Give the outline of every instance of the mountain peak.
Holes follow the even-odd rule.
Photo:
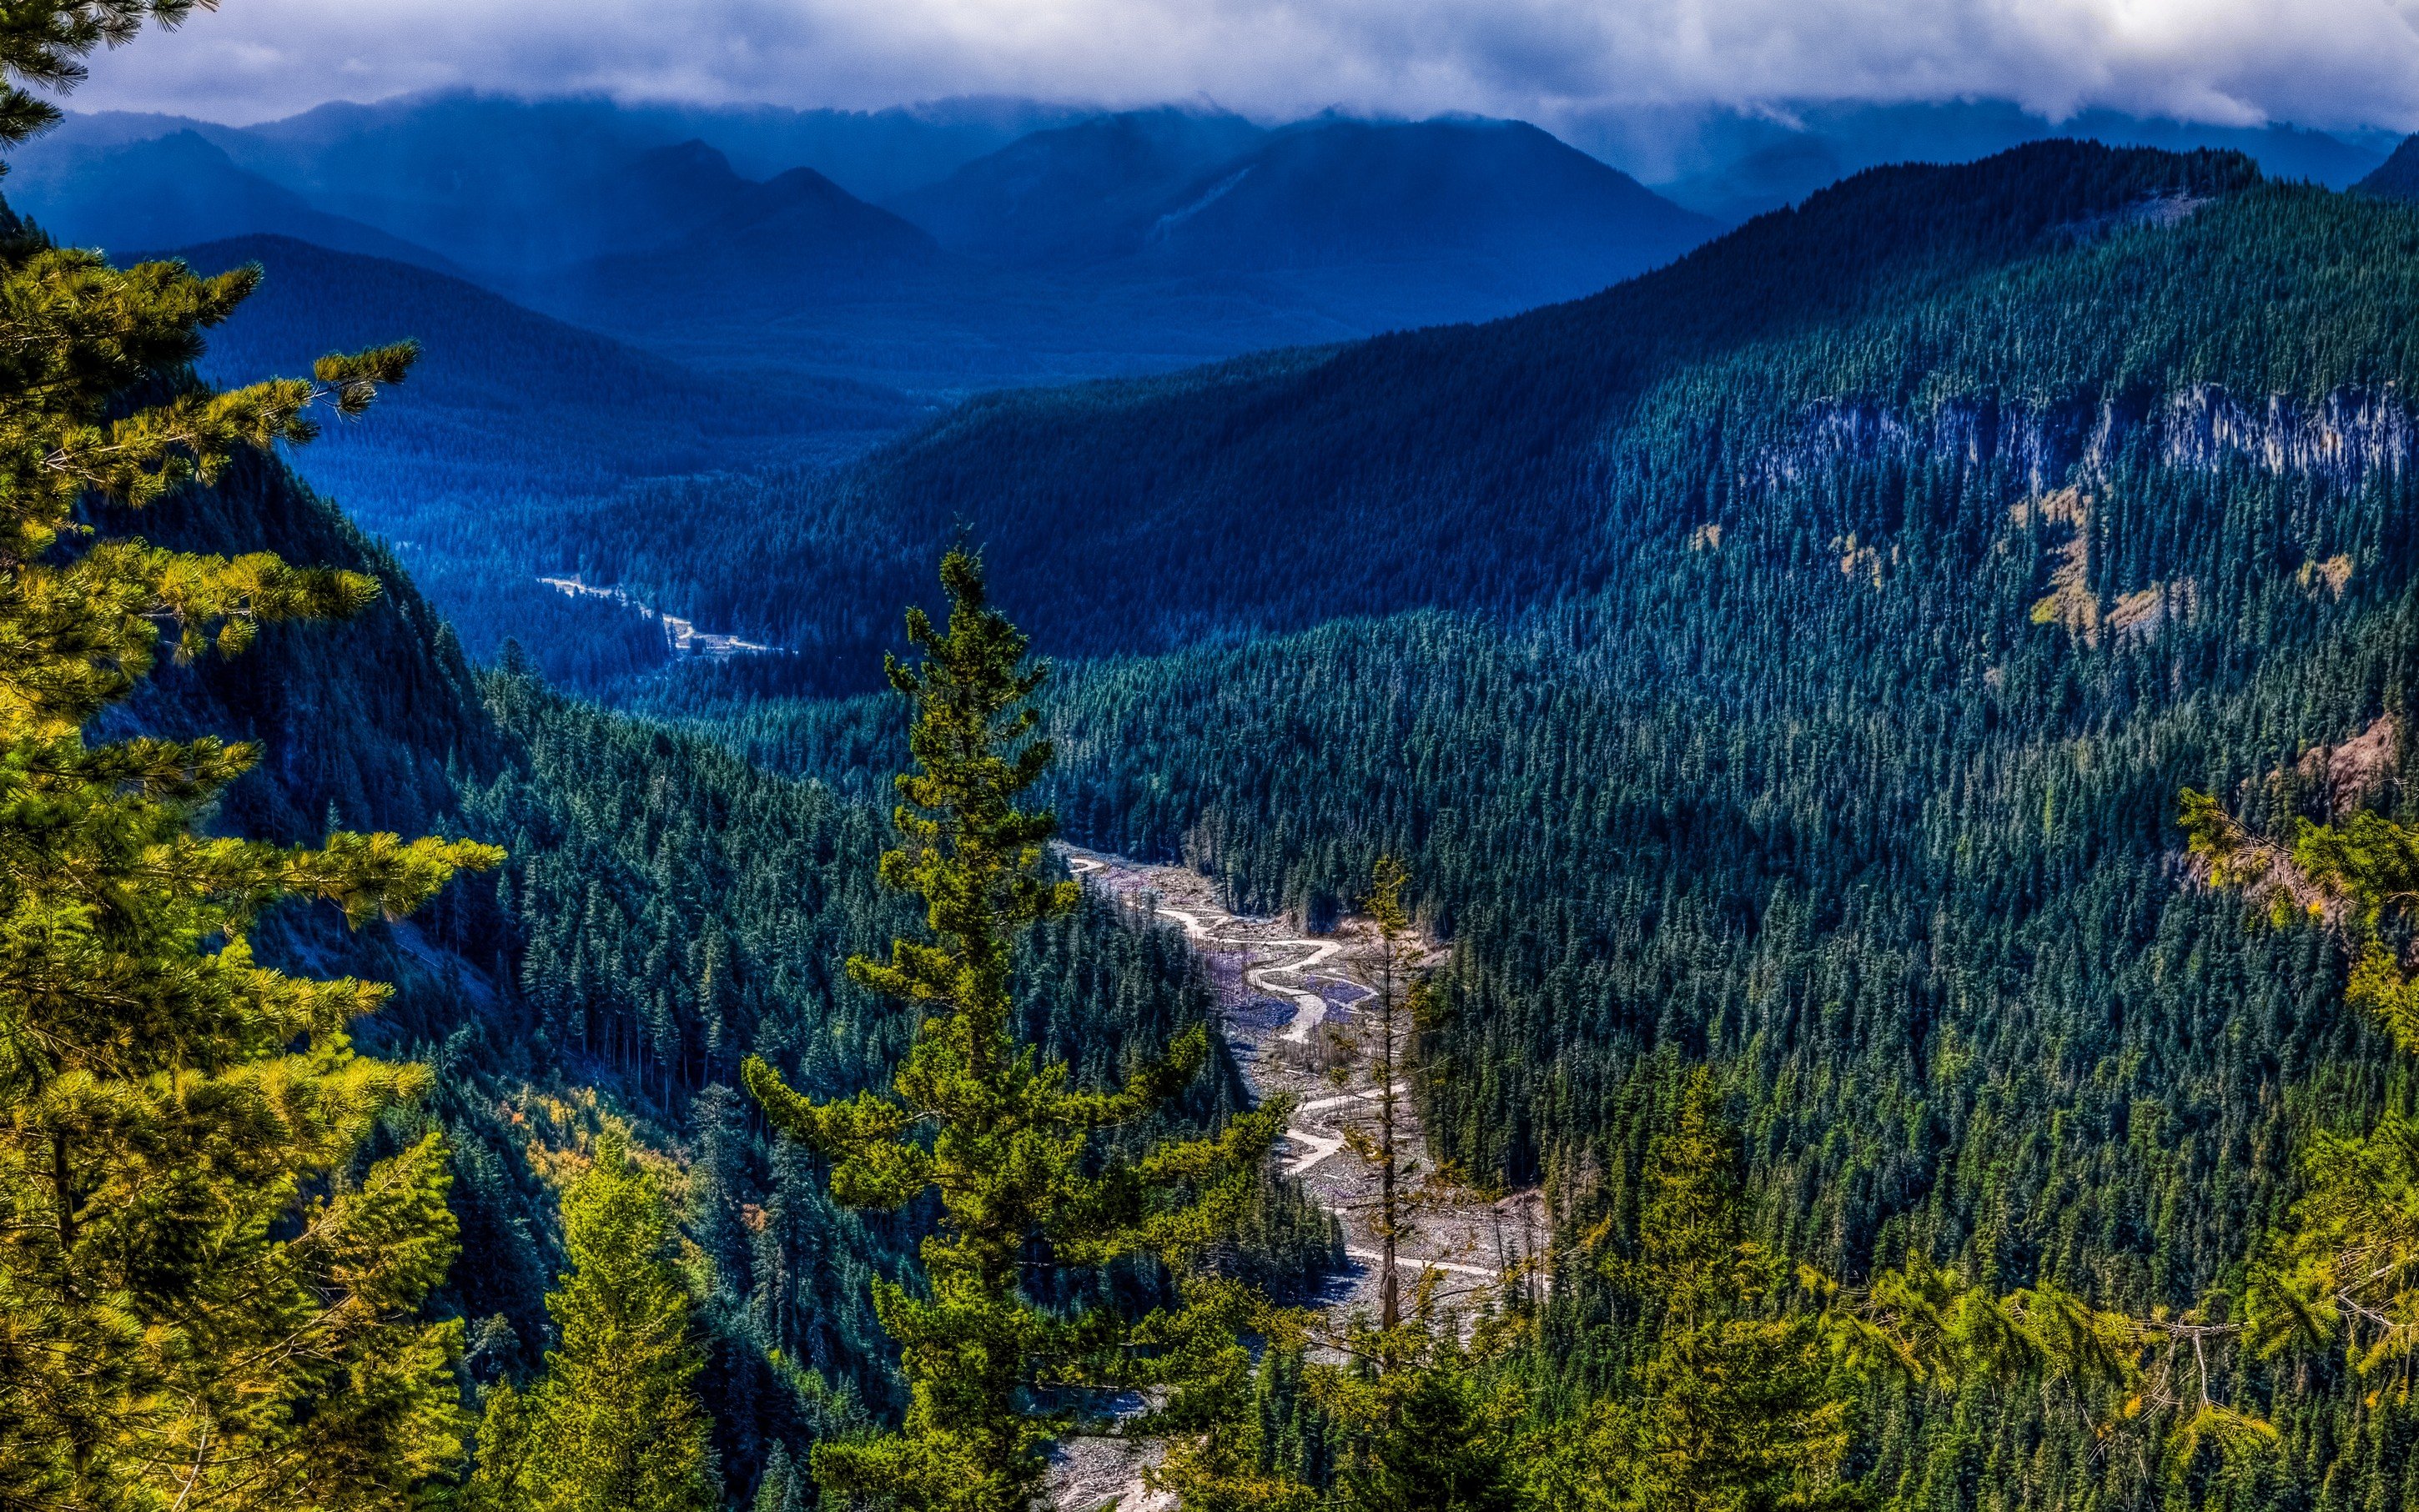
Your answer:
[[[650,149],[638,155],[632,164],[633,171],[679,172],[705,175],[715,178],[740,178],[724,152],[699,138],[692,137],[677,143]]]
[[[890,202],[891,208],[932,233],[943,247],[1014,262],[1098,255],[1118,231],[1204,172],[1257,144],[1268,133],[1239,116],[1170,106],[1105,116],[1029,135],[958,169],[945,179]]]

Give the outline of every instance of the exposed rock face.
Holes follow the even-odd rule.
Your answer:
[[[1867,459],[1917,450],[2011,466],[2030,492],[2046,493],[2079,478],[2097,478],[2122,449],[2147,441],[2168,465],[2203,470],[2239,459],[2270,471],[2317,476],[2341,486],[2355,486],[2373,472],[2399,473],[2419,451],[2419,423],[2399,394],[2342,390],[2306,407],[2277,395],[2245,404],[2216,385],[2195,385],[2145,405],[2106,400],[2049,404],[1970,396],[1937,403],[1928,413],[1906,414],[1871,400],[1830,400],[1808,408],[1795,439],[1764,453],[1766,480],[1779,483],[1841,459]]]
[[[2372,471],[2399,472],[2411,460],[2419,433],[2409,407],[2398,396],[2337,390],[2318,406],[2306,409],[2274,395],[2254,411],[2213,385],[2204,385],[2169,396],[2160,419],[2160,433],[2168,460],[2178,466],[2210,468],[2232,456],[2245,457],[2273,472],[2318,474],[2340,485],[2355,485]]]
[[[2323,782],[2328,795],[2328,816],[2338,821],[2358,810],[2391,774],[2399,750],[2400,724],[2391,713],[2380,716],[2365,731],[2336,746],[2318,746],[2303,754],[2296,765],[2301,777]]]

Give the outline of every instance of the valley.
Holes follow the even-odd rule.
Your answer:
[[[1348,917],[1321,938],[1296,937],[1281,919],[1237,917],[1218,907],[1207,880],[1187,867],[1141,865],[1122,858],[1072,849],[1068,865],[1090,887],[1142,908],[1146,918],[1172,920],[1203,957],[1219,990],[1221,1030],[1255,1103],[1285,1098],[1292,1106],[1278,1167],[1344,1224],[1344,1254],[1352,1264],[1322,1301],[1336,1314],[1376,1310],[1380,1253],[1369,1229],[1378,1183],[1368,1155],[1377,1098],[1367,1014],[1353,1011],[1375,991],[1371,957],[1377,943],[1365,918]],[[1406,1175],[1416,1179],[1399,1259],[1406,1297],[1425,1282],[1439,1306],[1463,1312],[1529,1293],[1548,1283],[1543,1244],[1551,1226],[1534,1189],[1492,1197],[1446,1178],[1415,1155]],[[1397,1139],[1410,1150],[1425,1146],[1410,1087],[1397,1083],[1401,1105]],[[1414,1065],[1407,1034],[1397,1048],[1399,1064]],[[1431,969],[1443,956],[1431,949],[1416,968]]]
[[[648,622],[659,624],[670,647],[678,655],[718,658],[735,656],[771,654],[776,648],[731,635],[699,631],[691,621],[675,616],[659,613],[621,589],[586,584],[576,578],[540,576],[535,580],[572,598],[593,597],[630,610]]]
[[[1539,116],[965,98],[875,111],[429,93],[233,126],[162,114],[45,117],[38,98],[115,34],[63,23],[0,59],[0,1509],[796,1512],[2377,1512],[2419,1504],[2419,145],[2375,127],[2183,122],[2088,100],[2056,121],[2011,100],[1769,101]]]

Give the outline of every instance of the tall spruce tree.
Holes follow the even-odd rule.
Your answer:
[[[675,1235],[670,1209],[650,1177],[618,1140],[601,1140],[594,1163],[569,1189],[563,1200],[566,1254],[572,1264],[562,1288],[547,1299],[561,1338],[540,1381],[524,1395],[506,1384],[490,1395],[479,1433],[479,1463],[465,1499],[475,1512],[707,1512],[720,1502],[709,1418],[692,1385],[704,1361],[692,1329],[690,1299],[672,1257]]]
[[[945,628],[912,608],[905,625],[918,663],[886,662],[892,686],[912,701],[911,771],[898,777],[900,845],[881,857],[883,883],[922,898],[934,942],[896,940],[890,961],[850,960],[852,978],[914,1007],[923,1017],[891,1093],[821,1103],[794,1092],[766,1061],[750,1057],[744,1076],[778,1130],[832,1158],[834,1195],[851,1206],[899,1208],[931,1189],[940,1196],[941,1224],[920,1247],[930,1298],[887,1280],[875,1283],[876,1313],[901,1347],[911,1398],[901,1432],[815,1448],[812,1467],[825,1489],[853,1506],[1024,1512],[1042,1481],[1043,1447],[1059,1429],[1048,1393],[1131,1379],[1128,1352],[1143,1339],[1108,1305],[1053,1310],[1038,1304],[1026,1278],[1150,1254],[1183,1260],[1249,1201],[1277,1127],[1275,1108],[1234,1119],[1210,1137],[1157,1142],[1140,1153],[1110,1156],[1096,1148],[1102,1132],[1145,1119],[1191,1084],[1209,1054],[1206,1027],[1186,1031],[1163,1061],[1137,1070],[1118,1090],[1076,1090],[1063,1063],[1045,1064],[1014,1036],[1011,987],[1018,934],[1075,906],[1079,885],[1043,872],[1055,816],[1018,806],[1053,760],[1031,702],[1047,671],[1026,663],[1026,638],[987,603],[980,564],[954,550],[940,564],[949,608]]]
[[[316,377],[214,393],[190,377],[203,330],[225,318],[258,280],[255,269],[203,280],[170,263],[115,270],[92,253],[60,250],[0,208],[0,1507],[404,1507],[459,1458],[461,1427],[452,1370],[460,1327],[415,1317],[455,1253],[444,1150],[434,1135],[362,1170],[355,1159],[376,1120],[425,1085],[424,1069],[356,1057],[346,1028],[387,994],[376,983],[292,978],[254,959],[246,933],[265,907],[289,896],[333,901],[353,921],[409,912],[462,868],[492,865],[501,854],[481,845],[339,833],[318,846],[281,846],[198,833],[211,799],[258,761],[255,748],[211,739],[87,742],[84,730],[150,671],[164,635],[178,660],[241,650],[267,621],[343,618],[372,601],[377,584],[355,574],[294,567],[266,553],[218,558],[97,536],[85,510],[95,500],[137,508],[215,476],[239,452],[309,440],[316,408],[354,415],[409,364],[408,346],[321,360]],[[33,1],[0,23],[0,143],[18,143],[58,115],[25,86],[71,86],[90,51],[191,10],[177,0]]]
[[[1699,1068],[1687,1083],[1674,1121],[1649,1150],[1648,1189],[1634,1256],[1610,1256],[1604,1266],[1630,1329],[1650,1343],[1641,1365],[1592,1410],[1581,1433],[1558,1435],[1562,1451],[1538,1457],[1546,1473],[1539,1492],[1548,1505],[1650,1512],[1759,1512],[1859,1504],[1862,1493],[1841,1474],[1850,1429],[1848,1402],[1832,1388],[1830,1355],[1818,1317],[1775,1305],[1789,1283],[1787,1263],[1746,1236],[1738,1181],[1740,1156],[1709,1071]]]
[[[1338,1447],[1331,1502],[1352,1512],[1511,1512],[1525,1504],[1517,1429],[1526,1408],[1525,1395],[1506,1374],[1490,1368],[1505,1340],[1492,1328],[1482,1326],[1473,1346],[1463,1339],[1463,1319],[1430,1305],[1438,1273],[1429,1272],[1414,1289],[1412,1309],[1394,1328],[1348,1334],[1344,1364],[1314,1364],[1304,1368],[1305,1396],[1326,1420]]]

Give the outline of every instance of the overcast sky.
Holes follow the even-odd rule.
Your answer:
[[[1202,99],[1260,116],[1290,116],[1329,106],[1409,116],[1460,110],[1552,122],[1609,108],[1717,103],[1754,106],[1788,100],[2007,98],[2054,116],[2094,106],[2238,125],[2276,118],[2319,126],[2419,127],[2419,0],[223,0],[219,11],[98,60],[72,109],[155,109],[237,122],[279,116],[320,102],[452,85],[519,93],[871,107],[955,95],[999,93],[1113,105]]]

